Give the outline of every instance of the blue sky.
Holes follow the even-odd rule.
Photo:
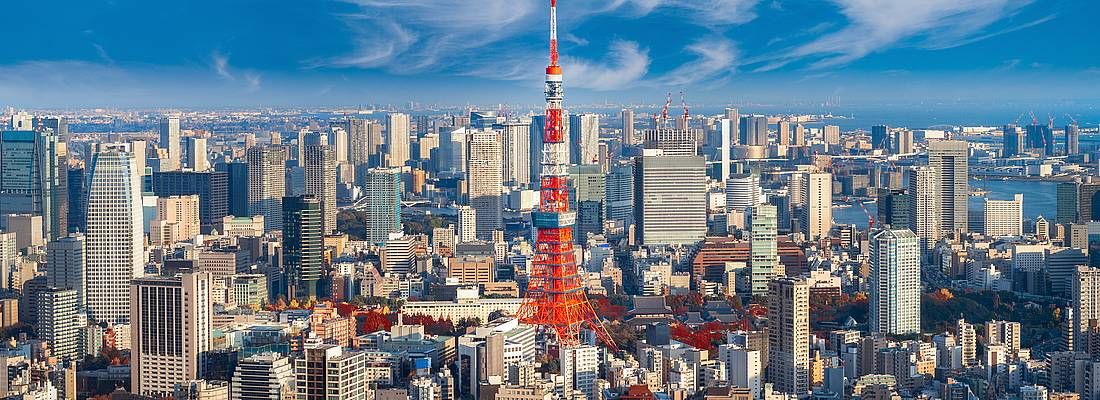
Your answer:
[[[0,100],[17,107],[92,106],[150,106],[329,105],[433,103],[540,103],[542,68],[546,63],[546,0],[199,0],[168,2],[131,0],[85,1],[18,0],[4,4],[8,17],[0,30],[6,41],[0,56]],[[947,101],[1093,102],[1100,98],[1100,34],[1092,27],[1100,2],[1080,0],[559,0],[559,22],[568,102],[660,102],[666,92],[684,91],[690,103],[759,102],[773,104],[813,104],[838,95],[847,103]]]

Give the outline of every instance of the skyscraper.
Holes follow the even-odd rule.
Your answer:
[[[1005,125],[1002,129],[1003,134],[1002,143],[1003,143],[1001,156],[1006,158],[1019,156],[1024,151],[1025,139],[1023,132],[1019,127],[1013,124]]]
[[[365,400],[367,387],[366,364],[366,355],[362,352],[346,352],[338,345],[314,343],[306,343],[302,357],[294,359],[294,365],[298,400],[319,400],[332,399],[355,400]]]
[[[918,166],[907,170],[908,191],[911,204],[909,210],[910,221],[909,226],[921,240],[922,250],[930,250],[942,236],[941,225],[940,198],[937,193],[939,186],[938,178],[935,171],[930,167]]]
[[[210,165],[207,150],[207,138],[189,136],[183,138],[182,150],[184,151],[184,155],[182,156],[183,166],[194,171],[206,171],[210,169]]]
[[[227,215],[240,216],[249,216],[248,207],[249,186],[248,181],[249,170],[247,162],[233,161],[235,162],[222,163],[216,164],[216,169],[226,174]]]
[[[945,232],[966,232],[968,228],[968,212],[967,207],[968,195],[968,142],[955,140],[937,140],[928,142],[928,164],[936,174],[939,186],[937,192],[939,198],[941,215],[940,223],[941,229]]]
[[[892,150],[894,154],[908,154],[914,152],[914,138],[913,131],[907,129],[903,129],[894,133],[892,141]]]
[[[587,399],[596,399],[598,388],[596,384],[599,371],[599,357],[598,348],[588,345],[562,349],[560,355],[561,374],[564,379],[564,391],[567,399],[577,395],[582,395]]]
[[[160,171],[167,171],[178,170],[181,164],[180,117],[175,115],[163,117],[160,121],[159,128],[160,139],[159,137],[159,147],[165,149],[168,155],[168,161],[161,160],[161,166]]]
[[[387,159],[387,166],[394,167],[403,167],[408,162],[410,153],[409,118],[408,114],[398,113],[389,113],[386,118],[386,123],[387,137],[385,143]]]
[[[478,239],[489,240],[493,231],[501,229],[503,224],[502,213],[503,204],[501,195],[502,191],[501,147],[498,133],[491,131],[477,131],[470,134],[468,138],[467,187],[469,199],[468,203],[476,212]]]
[[[871,143],[872,149],[880,149],[887,150],[891,149],[890,127],[884,125],[874,125],[871,130]]]
[[[304,193],[316,197],[320,203],[323,223],[321,231],[325,234],[335,232],[337,211],[336,202],[336,161],[333,147],[329,145],[307,145],[304,151],[304,158],[303,163],[305,178],[305,188]]]
[[[41,216],[44,222],[44,233],[46,238],[53,239],[64,236],[67,231],[68,190],[66,165],[67,153],[64,145],[53,130],[42,127],[36,130],[0,131],[0,216],[10,214],[28,214]]]
[[[751,115],[747,116],[741,116],[739,124],[740,144],[752,146],[767,146],[768,142],[768,128],[767,117],[762,115]]]
[[[150,277],[134,279],[130,285],[131,375],[132,393],[148,396],[170,396],[176,384],[203,378],[205,352],[212,348],[212,311],[211,281],[207,272],[188,273],[173,277]]]
[[[661,150],[663,156],[694,156],[698,154],[698,141],[694,131],[682,129],[676,129],[664,127],[659,127],[655,129],[648,129],[643,132],[644,138],[643,144],[645,149],[652,149]]]
[[[248,176],[249,194],[248,199],[250,216],[259,215],[264,216],[264,231],[282,229],[283,225],[282,216],[282,205],[283,197],[286,193],[285,187],[284,164],[286,157],[285,148],[277,146],[263,146],[250,149],[247,156],[248,160]]]
[[[624,146],[632,146],[636,144],[637,140],[635,135],[634,122],[634,111],[631,109],[623,109],[620,114],[621,124],[621,130],[622,136],[621,141]]]
[[[762,193],[762,189],[759,182],[759,176],[754,174],[736,174],[727,179],[725,188],[726,208],[727,212],[742,211],[757,204],[761,201]]]
[[[605,213],[605,221],[618,221],[621,227],[628,228],[634,224],[634,186],[634,164],[628,161],[615,163],[606,175],[604,204],[607,209]]]
[[[1073,342],[1082,348],[1087,347],[1090,323],[1100,322],[1100,269],[1087,266],[1077,266],[1072,279],[1070,295],[1072,301],[1071,305],[1074,311],[1072,324]]]
[[[573,141],[572,143],[571,160],[573,164],[598,164],[599,114],[588,113],[570,115],[570,135]]]
[[[478,235],[477,216],[477,212],[473,207],[464,205],[462,206],[458,206],[456,210],[458,230],[457,236],[459,243],[475,241]]]
[[[921,292],[920,275],[920,239],[908,229],[882,230],[873,239],[871,254],[869,324],[872,332],[896,335],[920,333],[920,296]]]
[[[777,210],[776,206],[764,203],[758,203],[750,207],[749,221],[750,239],[751,295],[767,295],[769,290],[769,283],[774,277],[781,275],[779,271],[776,235],[777,237]]]
[[[384,242],[388,239],[390,234],[402,231],[401,204],[403,185],[400,168],[376,168],[368,171],[364,179],[364,194],[367,198],[366,203],[369,218],[366,233],[366,240],[375,244]]]
[[[69,206],[67,221],[67,227],[69,232],[85,232],[86,212],[86,206],[83,201],[86,197],[85,176],[85,168],[72,168],[67,170],[67,202]]]
[[[1079,129],[1077,123],[1064,126],[1065,145],[1066,147],[1065,154],[1070,155],[1074,155],[1079,153]]]
[[[83,359],[83,355],[79,346],[79,336],[78,313],[77,293],[75,289],[49,287],[37,294],[37,322],[34,327],[39,340],[45,341],[49,346],[51,356],[62,360],[67,359]]]
[[[111,324],[128,323],[130,315],[129,280],[142,275],[145,261],[143,227],[143,212],[140,185],[132,156],[123,148],[105,148],[93,155],[87,200],[86,269],[86,290],[84,294],[89,315],[94,320]]]
[[[637,241],[644,244],[691,244],[703,239],[706,233],[706,181],[704,159],[700,156],[670,156],[657,149],[645,149],[642,156],[635,158],[634,177],[635,224]]]
[[[1055,144],[1053,134],[1053,127],[1050,125],[1041,125],[1037,122],[1026,126],[1027,148],[1041,151],[1044,156],[1050,156],[1054,154],[1054,150]]]
[[[320,202],[314,195],[283,197],[283,253],[285,274],[287,278],[288,298],[317,298],[319,294],[318,284],[323,274],[323,256],[324,246],[323,219]]]
[[[768,320],[772,322],[768,330],[768,346],[767,379],[774,384],[777,391],[798,396],[808,393],[810,386],[809,367],[809,285],[806,281],[792,278],[780,278],[769,283],[770,293],[768,297]]]
[[[791,138],[791,134],[790,130],[791,126],[789,121],[785,119],[777,121],[777,128],[776,132],[778,144],[784,146],[790,145]]]
[[[717,153],[715,157],[719,163],[719,182],[726,183],[731,174],[731,149],[733,145],[733,133],[736,129],[737,122],[729,119],[723,118],[718,121],[716,126],[719,136]]]
[[[890,229],[907,229],[914,230],[915,228],[910,225],[910,214],[912,203],[911,195],[902,189],[880,189],[877,195],[877,212],[876,223],[880,226],[884,226]]]
[[[47,287],[74,289],[76,298],[77,306],[83,308],[86,300],[85,295],[86,274],[85,237],[81,234],[78,233],[52,241],[47,245],[46,260],[46,267]]]
[[[840,127],[836,125],[826,125],[822,127],[822,133],[824,142],[829,145],[834,145],[839,144],[840,140]]]
[[[503,162],[502,166],[503,184],[517,186],[528,186],[530,182],[531,161],[530,136],[530,122],[526,120],[509,120],[503,124],[501,133]]]
[[[828,173],[806,173],[804,180],[804,198],[806,203],[803,208],[803,214],[800,218],[803,224],[803,232],[807,240],[818,240],[828,236],[832,225],[832,175]]]
[[[152,190],[159,197],[197,195],[199,199],[199,220],[202,232],[208,233],[219,224],[224,216],[228,215],[229,194],[228,181],[226,172],[208,170],[203,172],[187,171],[178,171],[158,172],[153,175]]]

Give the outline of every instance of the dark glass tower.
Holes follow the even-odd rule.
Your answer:
[[[313,195],[283,197],[283,249],[284,267],[289,298],[315,298],[319,296],[319,285],[323,272],[323,246],[322,217],[320,201]]]

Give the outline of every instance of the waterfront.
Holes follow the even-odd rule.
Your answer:
[[[988,192],[985,197],[969,196],[968,207],[972,210],[981,210],[983,199],[1006,200],[1012,199],[1014,194],[1020,193],[1024,194],[1023,211],[1024,220],[1032,220],[1041,215],[1049,220],[1053,220],[1056,208],[1056,182],[1040,181],[986,180],[978,180],[972,179],[969,183],[971,188],[981,189]],[[833,219],[836,224],[853,224],[862,229],[866,229],[868,222],[867,217],[858,205],[853,204],[849,207],[839,208],[833,207]],[[877,215],[876,203],[868,203],[864,205],[872,215]]]

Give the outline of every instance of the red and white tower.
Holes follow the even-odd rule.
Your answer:
[[[546,105],[542,155],[542,171],[540,179],[540,208],[531,214],[533,223],[537,229],[536,251],[524,301],[517,315],[522,322],[541,326],[548,331],[553,331],[562,347],[573,347],[580,344],[580,332],[583,327],[595,332],[606,345],[615,349],[614,343],[587,299],[584,280],[578,270],[573,249],[573,228],[577,215],[569,209],[568,180],[569,145],[565,141],[562,103],[563,99],[562,70],[558,63],[556,24],[556,0],[550,0],[550,62],[546,69],[545,93]]]

